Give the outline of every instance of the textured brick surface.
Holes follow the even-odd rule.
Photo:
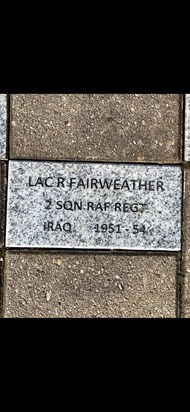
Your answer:
[[[12,158],[51,159],[89,160],[140,162],[179,162],[181,155],[181,96],[176,94],[69,94],[20,94],[11,96],[11,138],[10,145]]]
[[[80,254],[20,252],[6,252],[5,291],[4,316],[16,318],[31,317],[45,318],[50,317],[148,317],[176,317],[176,282],[177,260],[175,256],[144,256],[140,255],[134,256],[102,254]]]

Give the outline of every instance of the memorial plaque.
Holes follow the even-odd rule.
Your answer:
[[[6,129],[7,113],[7,109],[6,94],[0,94],[0,158],[5,158],[6,154]]]
[[[6,191],[6,177],[7,171],[5,162],[1,161],[0,164],[0,247],[4,246],[4,242],[5,222],[5,213]]]
[[[180,166],[152,165],[113,163],[103,163],[47,161],[17,161],[11,160],[9,164],[6,241],[6,247],[61,248],[135,250],[154,250],[179,251],[181,247],[181,208],[182,186],[182,174]]]

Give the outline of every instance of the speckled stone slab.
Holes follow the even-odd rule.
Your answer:
[[[0,158],[5,158],[6,156],[6,131],[7,113],[7,99],[6,94],[0,94]]]
[[[190,94],[186,94],[185,97],[185,146],[184,155],[185,161],[190,161]]]
[[[0,247],[3,247],[4,245],[4,241],[5,223],[5,212],[6,194],[6,178],[7,166],[5,162],[4,161],[0,161]]]
[[[158,250],[177,251],[181,249],[181,209],[182,175],[180,166],[143,165],[108,163],[69,162],[33,161],[17,161],[11,160],[9,166],[6,247],[13,247],[104,249],[147,250]]]
[[[182,308],[183,316],[190,318],[190,169],[187,167],[184,171],[184,189],[183,212],[183,237],[182,260],[182,272],[181,270],[182,275],[181,279],[182,299]]]

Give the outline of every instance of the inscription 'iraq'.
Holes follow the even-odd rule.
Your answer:
[[[181,168],[177,166],[169,166],[124,164],[72,162],[15,161],[10,160],[9,167],[6,247],[33,247],[91,249],[158,250],[176,251],[181,249],[181,197],[182,185]]]

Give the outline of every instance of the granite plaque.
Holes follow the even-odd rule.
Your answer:
[[[7,101],[6,94],[0,94],[0,158],[5,158],[6,156],[6,131],[7,113]]]
[[[152,165],[113,163],[102,163],[50,161],[17,161],[11,160],[9,166],[6,241],[6,247],[62,248],[95,249],[178,251],[181,249],[181,209],[182,187],[182,174],[180,166]]]
[[[0,161],[0,247],[3,247],[4,245],[5,226],[5,212],[6,194],[6,179],[7,171],[6,164],[4,161]]]

